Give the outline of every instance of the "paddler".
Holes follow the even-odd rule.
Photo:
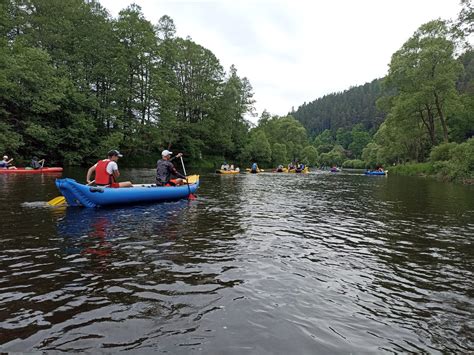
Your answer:
[[[99,186],[116,188],[127,187],[131,187],[134,185],[129,181],[121,182],[117,182],[117,180],[120,175],[117,162],[119,158],[124,156],[117,150],[112,150],[108,152],[108,159],[99,160],[96,164],[89,168],[86,179],[88,185],[92,184],[91,177],[95,171],[95,184]]]
[[[186,176],[178,172],[171,161],[172,160],[180,157],[184,154],[180,153],[175,156],[176,157],[170,158],[173,153],[167,150],[163,150],[161,154],[163,158],[157,161],[156,178],[156,182],[157,186],[178,186],[183,184],[183,179],[186,179]],[[171,180],[172,175],[178,177],[177,179]]]

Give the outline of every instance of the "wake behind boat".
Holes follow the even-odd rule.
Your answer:
[[[157,186],[154,184],[136,184],[129,188],[93,187],[78,183],[73,179],[68,178],[56,180],[56,185],[61,193],[65,198],[69,206],[79,206],[91,208],[106,206],[126,205],[142,203],[173,201],[185,198],[192,194],[194,194],[199,186],[199,175],[188,176],[189,185],[173,186]]]

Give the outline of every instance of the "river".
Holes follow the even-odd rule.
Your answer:
[[[474,286],[474,187],[442,183],[422,178],[363,176],[356,172],[295,174],[241,174],[237,176],[220,176],[202,172],[197,200],[109,209],[45,208],[44,202],[58,195],[54,183],[55,175],[0,175],[0,350],[9,352],[62,351],[113,352],[120,351],[183,354],[305,354],[426,352],[431,353],[466,353],[474,351]],[[124,178],[137,182],[153,182],[152,169],[123,170]],[[63,174],[84,181],[85,169],[69,169]]]

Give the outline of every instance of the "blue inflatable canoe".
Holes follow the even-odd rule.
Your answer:
[[[74,179],[67,178],[56,180],[56,186],[65,198],[69,206],[81,206],[91,208],[105,206],[111,206],[131,204],[173,201],[189,197],[190,193],[194,194],[199,186],[199,175],[188,176],[189,185],[185,185],[173,187],[158,187],[153,184],[139,184],[129,188],[109,188],[89,186],[77,183]]]
[[[365,175],[386,175],[387,173],[387,171],[367,171],[366,170]]]

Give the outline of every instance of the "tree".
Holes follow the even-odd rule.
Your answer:
[[[288,161],[287,154],[286,145],[285,145],[281,143],[274,143],[272,147],[272,165],[275,166],[282,165],[286,165]]]
[[[260,165],[264,166],[270,164],[272,157],[272,153],[270,144],[265,133],[262,129],[256,128],[252,130],[251,129],[249,141],[243,150],[241,157],[242,162],[256,162]]]
[[[448,123],[446,119],[449,103],[458,99],[458,95],[455,89],[455,82],[461,70],[461,65],[453,58],[454,44],[448,38],[449,33],[445,22],[437,20],[421,26],[409,40],[392,57],[388,76],[385,81],[385,85],[396,90],[392,104],[396,113],[402,110],[413,120],[420,120],[425,128],[432,145],[436,145],[437,139],[436,131],[437,121],[441,124],[444,141],[448,142]],[[394,120],[399,116],[393,115]]]
[[[362,125],[358,125],[354,126],[351,132],[351,139],[352,141],[348,147],[352,154],[355,158],[360,158],[362,153],[363,148],[371,141],[371,137],[369,133],[363,129]]]
[[[303,150],[301,154],[302,155],[301,160],[303,162],[307,165],[313,166],[317,164],[319,156],[318,157],[318,152],[314,146],[310,145],[307,145]]]
[[[314,141],[314,145],[320,154],[321,153],[326,153],[333,149],[335,142],[332,132],[329,130],[324,130],[322,133],[315,137]]]

